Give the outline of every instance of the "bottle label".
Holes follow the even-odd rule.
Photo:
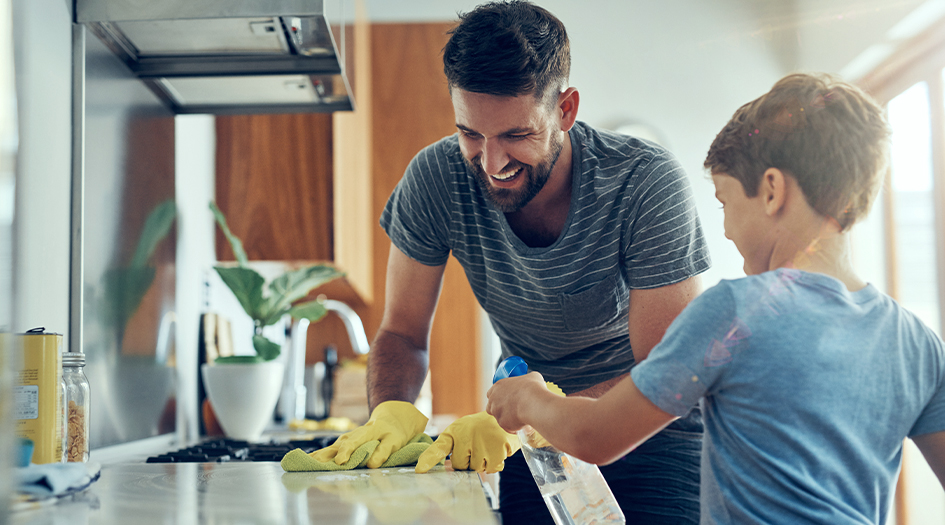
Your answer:
[[[37,419],[39,416],[39,387],[36,385],[27,385],[23,386],[13,386],[14,402],[14,418],[19,420],[30,419]]]

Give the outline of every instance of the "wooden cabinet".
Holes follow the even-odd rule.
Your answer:
[[[413,156],[425,146],[456,131],[440,54],[453,23],[425,23],[421,24],[376,24],[354,28],[356,59],[355,111],[324,115],[264,115],[217,118],[217,199],[235,234],[242,237],[250,260],[331,260],[348,274],[348,280],[332,283],[315,292],[350,304],[363,320],[369,339],[377,332],[383,313],[387,260],[391,243],[378,223],[387,200]],[[460,265],[450,258],[433,326],[430,363],[434,413],[462,415],[482,410],[480,310]],[[320,359],[325,345],[336,344],[342,357],[352,355],[341,320],[331,315],[309,328],[308,360]],[[219,259],[233,258],[221,235],[216,239]]]
[[[248,257],[252,260],[334,260],[333,238],[332,135],[332,118],[330,114],[294,114],[290,115],[261,115],[217,116],[216,121],[217,146],[216,157],[216,202],[226,216],[230,228],[243,242]],[[234,255],[218,227],[215,252],[220,260],[234,260]]]
[[[453,111],[443,70],[441,51],[448,39],[447,31],[453,27],[453,23],[423,23],[419,24],[374,24],[371,31],[372,46],[373,156],[375,225],[383,207],[412,157],[424,147],[456,131]],[[460,265],[451,257],[448,263],[431,335],[430,365],[434,413],[464,415],[482,410],[480,309]],[[374,241],[375,265],[375,306],[372,310],[372,321],[379,324],[385,269],[390,243],[385,233],[378,228]]]

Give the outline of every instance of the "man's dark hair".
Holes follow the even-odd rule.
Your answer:
[[[444,70],[451,90],[455,87],[470,92],[501,96],[517,96],[531,93],[539,100],[552,93],[556,96],[566,85],[570,69],[570,48],[565,28],[561,21],[545,9],[523,0],[508,0],[487,3],[476,7],[473,11],[460,15],[460,24],[449,32],[451,36],[443,51]]]
[[[890,132],[883,110],[871,97],[856,87],[827,74],[810,74],[796,73],[783,78],[766,94],[740,108],[711,144],[704,166],[714,175],[729,175],[740,181],[746,196],[755,197],[764,172],[769,168],[776,168],[795,178],[809,205],[824,217],[832,217],[844,231],[867,214],[878,191],[888,162],[888,144]]]

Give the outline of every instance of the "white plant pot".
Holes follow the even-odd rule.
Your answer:
[[[216,417],[225,434],[229,438],[254,442],[259,440],[267,425],[271,421],[280,393],[284,376],[284,364],[275,360],[257,363],[225,363],[205,364],[201,366],[204,386]]]

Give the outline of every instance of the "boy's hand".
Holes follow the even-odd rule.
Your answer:
[[[537,372],[531,372],[523,376],[502,379],[493,384],[487,394],[488,400],[486,412],[494,416],[501,427],[509,432],[516,432],[528,424],[523,418],[528,404],[534,397],[548,390],[541,374]]]

